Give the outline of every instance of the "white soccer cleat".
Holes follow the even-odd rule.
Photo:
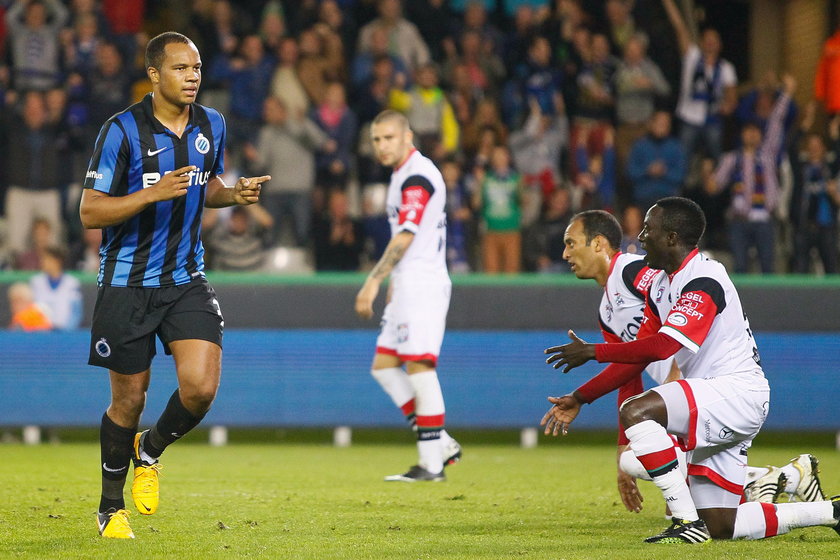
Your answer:
[[[445,472],[441,471],[440,473],[433,473],[418,465],[414,465],[406,473],[386,476],[383,480],[393,482],[393,481],[406,482],[442,482],[446,480]]]
[[[445,444],[443,454],[443,467],[451,465],[459,461],[462,456],[462,449],[459,443],[454,439],[450,438],[447,444]]]
[[[753,502],[774,503],[778,501],[778,498],[785,488],[787,477],[779,467],[770,466],[767,473],[744,487],[744,497],[747,502]]]
[[[790,501],[809,502],[824,501],[826,498],[821,486],[818,476],[819,471],[818,466],[819,461],[813,456],[809,454],[802,454],[791,460],[789,464],[799,471],[800,479],[798,486],[790,498]]]

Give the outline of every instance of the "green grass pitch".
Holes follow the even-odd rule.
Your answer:
[[[98,444],[85,442],[32,446],[0,444],[0,486],[4,502],[0,507],[0,558],[70,559],[213,559],[217,558],[370,559],[494,559],[501,558],[638,560],[643,559],[807,559],[840,557],[840,537],[829,528],[809,528],[764,541],[713,542],[703,546],[654,546],[640,541],[666,527],[661,498],[653,485],[642,483],[646,509],[640,514],[630,514],[620,505],[615,488],[615,448],[608,443],[586,445],[586,434],[575,434],[563,441],[541,437],[538,449],[465,441],[463,462],[449,468],[446,483],[405,484],[381,482],[381,476],[402,471],[415,460],[414,446],[406,439],[405,443],[361,444],[339,449],[328,445],[289,443],[236,443],[220,448],[208,447],[195,436],[168,449],[163,461],[161,507],[153,517],[132,513],[131,522],[137,537],[134,541],[108,541],[97,536],[93,514],[98,504]],[[793,438],[794,445],[756,445],[751,453],[752,464],[782,464],[800,452],[810,451],[821,459],[822,483],[828,493],[840,493],[840,454],[828,445],[814,446]]]

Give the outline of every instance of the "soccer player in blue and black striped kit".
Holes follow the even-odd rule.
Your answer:
[[[99,133],[84,183],[80,212],[83,227],[103,229],[97,299],[91,329],[90,364],[109,369],[112,401],[102,419],[100,435],[101,445],[102,494],[97,516],[98,531],[106,538],[133,538],[122,493],[129,467],[134,462],[133,500],[140,514],[155,513],[159,500],[158,459],[166,447],[198,425],[214,400],[220,379],[223,318],[214,291],[205,279],[202,241],[200,237],[203,208],[257,203],[261,186],[270,176],[240,178],[232,188],[222,182],[225,121],[217,111],[195,103],[201,81],[201,58],[190,38],[168,31],[149,41],[145,61],[153,92],[107,121]],[[179,388],[174,392],[160,418],[151,429],[136,433],[149,385],[156,335],[175,362]]]

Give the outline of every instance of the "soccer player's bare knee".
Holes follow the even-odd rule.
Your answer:
[[[196,415],[202,415],[209,410],[217,394],[218,384],[209,380],[199,383],[190,383],[182,384],[179,388],[179,394],[184,407],[192,413]]]
[[[647,420],[652,420],[658,423],[664,427],[667,427],[667,412],[665,404],[660,395],[652,391],[648,391],[640,395],[629,398],[622,404],[619,413],[622,425],[626,427],[632,426]]]
[[[146,401],[146,393],[143,391],[134,393],[123,392],[118,395],[113,395],[108,414],[115,423],[124,427],[130,427],[136,425],[144,409]]]
[[[379,352],[375,354],[372,366],[373,370],[397,368],[402,366],[402,361],[396,356]]]
[[[729,539],[733,538],[737,508],[710,508],[708,509],[699,509],[698,514],[705,523],[713,539]]]
[[[121,426],[128,427],[136,425],[144,409],[146,401],[146,393],[149,382],[149,370],[132,375],[126,375],[112,371],[110,373],[111,399],[109,410],[109,415],[114,422]]]
[[[406,362],[406,370],[408,374],[420,373],[427,371],[435,370],[435,365],[432,361],[428,360],[419,360],[417,361],[410,361]]]

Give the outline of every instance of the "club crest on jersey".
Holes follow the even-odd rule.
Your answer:
[[[623,306],[624,302],[623,298],[619,292],[614,293],[614,300],[616,305],[619,306]]]
[[[196,150],[203,155],[208,153],[210,149],[210,141],[201,133],[199,133],[195,140],[194,145]]]
[[[399,343],[405,343],[409,338],[409,329],[407,323],[403,323],[398,325],[397,330],[397,337]]]
[[[663,294],[665,289],[662,285],[657,291],[655,298],[655,300],[657,303],[661,302]]]
[[[95,344],[95,350],[100,357],[106,358],[111,355],[111,349],[105,337],[98,340]]]

